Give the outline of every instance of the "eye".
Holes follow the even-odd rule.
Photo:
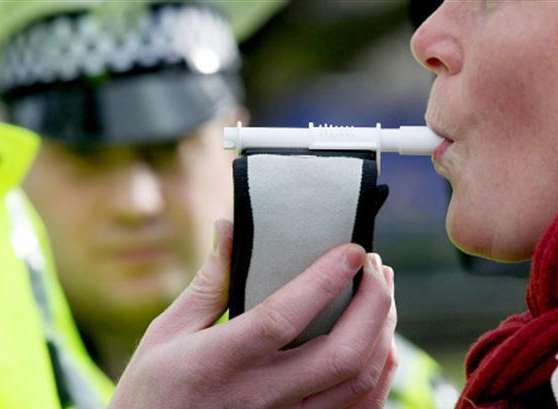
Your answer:
[[[168,169],[172,167],[176,164],[178,147],[178,143],[175,141],[170,142],[148,146],[141,148],[140,152],[142,157],[149,163],[153,166],[159,169]]]
[[[84,174],[99,174],[109,172],[113,169],[127,163],[133,158],[133,153],[128,150],[130,149],[122,148],[96,147],[74,147],[70,148],[66,148],[66,153],[68,161],[78,171]]]

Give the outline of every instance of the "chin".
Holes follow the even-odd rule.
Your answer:
[[[530,259],[534,250],[536,240],[531,240],[526,237],[519,237],[511,232],[507,233],[497,232],[496,224],[492,218],[492,222],[486,219],[477,217],[483,212],[470,216],[464,215],[459,216],[450,205],[446,218],[446,231],[451,242],[462,251],[470,255],[500,262],[512,263],[524,261]]]
[[[454,236],[450,234],[450,241],[463,252],[468,254],[474,256],[498,262],[507,263],[515,263],[530,260],[532,256],[532,251],[525,251],[523,248],[511,246],[503,246],[499,247],[491,246],[483,247],[477,243],[473,244]]]

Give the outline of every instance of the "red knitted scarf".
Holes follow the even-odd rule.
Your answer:
[[[558,216],[538,243],[533,258],[526,300],[527,300],[528,312],[513,316],[502,322],[499,327],[483,335],[470,350],[466,359],[466,369],[467,381],[456,409],[522,409],[526,408],[553,409],[557,406],[551,391],[549,379],[558,364],[555,357],[558,353]]]

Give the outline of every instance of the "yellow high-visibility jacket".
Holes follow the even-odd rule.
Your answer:
[[[53,261],[48,248],[45,231],[38,217],[22,193],[17,187],[34,157],[38,144],[38,138],[29,132],[4,124],[0,124],[0,409],[60,409],[64,408],[95,409],[105,407],[113,389],[111,382],[92,363],[81,343],[63,295],[54,275]]]

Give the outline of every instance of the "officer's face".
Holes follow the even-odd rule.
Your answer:
[[[78,320],[89,326],[118,326],[118,331],[144,326],[185,288],[208,253],[212,243],[212,223],[217,218],[230,215],[232,203],[231,154],[222,149],[222,128],[225,122],[215,121],[204,126],[177,144],[142,150],[125,147],[105,149],[84,154],[75,153],[56,142],[46,140],[25,184],[25,188],[47,225],[62,281]]]
[[[412,49],[419,61],[436,74],[426,116],[428,123],[440,133],[453,141],[445,152],[438,150],[433,157],[436,169],[451,182],[453,193],[447,216],[447,227],[450,238],[459,246],[476,254],[500,259],[515,260],[530,257],[537,239],[558,210],[558,1],[489,0],[447,1],[416,31],[412,41]]]

